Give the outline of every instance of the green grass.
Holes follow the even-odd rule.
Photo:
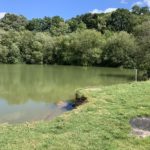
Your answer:
[[[32,149],[41,150],[54,150],[52,149],[61,150],[98,150],[150,150],[150,137],[142,139],[131,135],[131,128],[129,124],[130,119],[136,116],[150,116],[150,82],[142,82],[140,83],[125,84],[98,88],[91,90],[90,89],[80,90],[81,95],[85,95],[88,99],[88,103],[81,106],[71,112],[68,112],[50,122],[41,122],[19,125],[0,125],[0,150],[34,150]]]

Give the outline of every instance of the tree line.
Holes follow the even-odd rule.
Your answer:
[[[136,5],[132,7],[132,11],[125,9],[118,9],[111,13],[106,13],[96,14],[88,13],[72,18],[68,20],[65,20],[59,16],[39,18],[35,18],[30,20],[21,15],[9,14],[9,13],[4,16],[4,18],[0,19],[0,63],[14,64],[18,63],[35,64],[57,64],[70,65],[93,66],[103,66],[116,67],[137,68],[142,70],[146,70],[146,75],[150,77],[150,11],[148,7],[140,7]]]

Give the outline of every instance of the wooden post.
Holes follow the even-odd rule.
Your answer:
[[[139,81],[138,80],[138,71],[139,70],[135,69],[135,82]]]

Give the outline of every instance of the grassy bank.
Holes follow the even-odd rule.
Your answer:
[[[142,139],[131,135],[131,128],[129,124],[130,119],[136,116],[146,115],[150,115],[150,82],[142,82],[140,83],[125,84],[106,87],[102,87],[93,89],[88,89],[80,90],[80,94],[88,97],[88,103],[85,104],[72,111],[65,114],[48,123],[42,122],[20,125],[13,126],[5,125],[0,125],[0,150],[23,150],[21,149],[31,150],[35,149],[40,150],[48,149],[65,150],[85,150],[89,149],[94,150],[96,149],[101,150],[146,150],[150,149],[150,137]]]

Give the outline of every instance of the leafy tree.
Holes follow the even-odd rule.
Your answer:
[[[110,17],[107,22],[107,27],[114,31],[124,31],[131,32],[133,29],[134,23],[134,19],[132,14],[129,10],[125,9],[117,9],[114,13],[113,11]]]
[[[68,35],[56,37],[57,38],[53,38],[53,44],[51,44],[51,48],[47,51],[48,53],[48,55],[44,55],[47,57],[44,57],[44,61],[47,60],[46,62],[61,64],[70,65],[82,65],[86,66],[89,65],[93,65],[100,64],[101,60],[101,57],[102,49],[104,45],[105,41],[100,33],[99,33],[94,30],[83,30],[85,31],[73,33]],[[50,58],[50,62],[49,60]]]
[[[55,58],[54,60],[54,56],[56,52],[53,50],[55,50],[54,47],[56,47],[56,43],[55,38],[49,37],[51,36],[45,36],[48,38],[45,39],[45,43],[43,49],[43,63],[46,64],[52,64],[56,63]]]
[[[52,25],[56,27],[59,27],[59,25],[61,22],[65,22],[64,19],[59,16],[56,16],[52,17]]]
[[[42,31],[49,31],[50,27],[51,29],[52,22],[52,18],[50,17],[44,17],[43,21],[44,19],[44,21],[42,29]]]
[[[0,28],[4,28],[2,29],[7,30],[13,29],[17,31],[23,30],[25,29],[28,22],[26,18],[24,16],[20,15],[11,14],[7,13],[0,21]]]
[[[31,31],[41,32],[45,31],[49,31],[50,27],[51,29],[52,22],[52,18],[48,17],[44,17],[43,19],[38,18],[40,19],[35,19],[35,18],[29,21],[29,22],[26,28]]]
[[[22,36],[22,38],[26,41],[22,41],[20,45],[20,49],[23,60],[23,62],[27,63],[28,64],[41,64],[43,63],[44,47],[46,43],[45,40],[46,39],[44,35],[46,34],[42,33],[36,33],[36,34],[29,32],[24,32]]]
[[[102,55],[103,61],[103,65],[114,67],[124,66],[125,67],[132,67],[132,69],[135,65],[135,53],[137,49],[137,45],[133,36],[125,32],[124,32],[115,33],[115,34],[109,38],[108,39],[106,44]]]
[[[147,6],[143,7],[141,9],[141,14],[149,14],[150,12],[149,7]]]
[[[8,47],[14,43],[18,45],[17,46],[19,45],[21,39],[20,32],[17,32],[13,30],[8,30],[10,31],[4,32],[1,34],[1,44],[7,46]]]
[[[81,21],[75,18],[73,18],[67,21],[67,22],[69,26],[71,32],[74,32],[84,30],[87,28],[85,23],[82,22],[84,21]]]
[[[120,66],[129,67],[136,67],[140,69],[145,69],[150,77],[150,63],[149,59],[150,55],[150,41],[149,43],[150,35],[150,26],[149,19],[150,17],[149,10],[145,7],[134,6],[131,12],[125,9],[119,9],[115,12],[104,14],[94,14],[88,13],[71,19],[67,21],[60,17],[59,16],[39,18],[28,21],[25,17],[12,14],[7,14],[4,18],[0,19],[0,63],[16,63],[39,64],[54,64],[77,65],[99,65],[104,66],[104,65],[116,67]],[[133,35],[126,33],[128,32],[132,32],[136,38],[136,42]],[[138,25],[134,30],[133,29],[134,25]],[[127,31],[127,32],[117,32],[119,31]]]
[[[136,36],[139,46],[139,47],[136,57],[137,63],[136,61],[137,68],[144,70],[148,71],[147,72],[147,76],[150,77],[150,39],[149,41],[150,37],[150,21],[146,22],[145,22],[140,25],[137,26],[134,30],[134,35]]]
[[[134,5],[132,8],[132,13],[138,15],[142,14],[141,13],[141,7],[138,5]]]
[[[132,7],[132,13],[136,14],[137,15],[145,15],[150,13],[149,7],[145,6],[146,7],[141,7],[137,5],[136,5]]]
[[[34,42],[32,46],[32,55],[34,59],[32,60],[34,60],[33,63],[40,64],[44,63],[48,64],[52,64],[53,62],[53,52],[54,42],[54,38],[52,38],[48,33],[44,33],[40,32],[38,33],[36,33],[34,37]]]
[[[20,51],[17,45],[13,43],[13,44],[9,46],[7,57],[7,63],[11,64],[15,64],[19,62],[20,62]]]
[[[55,39],[55,43],[53,49],[54,47],[53,52],[53,56],[52,54],[55,63],[59,64],[70,65],[71,65],[73,60],[72,60],[74,56],[74,54],[73,50],[71,46],[72,42],[72,34],[69,35],[56,37]]]
[[[51,35],[56,36],[64,35],[70,32],[69,29],[68,23],[67,25],[65,22],[59,22],[61,23],[57,24],[57,26],[53,25],[51,26],[50,31]]]
[[[97,22],[98,18],[98,14],[94,14],[88,13],[86,14],[85,14],[80,17],[83,22],[85,23],[88,29],[93,29],[93,28],[97,29],[98,27],[98,20]]]
[[[0,45],[0,63],[7,63],[7,60],[8,50],[6,46]]]
[[[83,30],[85,31],[75,33],[70,35],[69,37],[66,37],[65,41],[63,41],[63,49],[62,54],[65,61],[67,60],[68,61],[72,63],[70,64],[82,65],[86,66],[89,65],[100,64],[101,60],[101,55],[105,40],[104,42],[102,35],[94,30]]]
[[[28,31],[25,31],[21,33],[21,39],[20,46],[19,47],[22,60],[22,62],[24,62],[28,64],[31,64],[32,63],[31,58],[32,60],[32,46],[34,39],[34,34],[33,33]]]
[[[4,54],[6,58],[4,60],[4,58],[2,59],[1,60],[2,63],[8,63],[12,64],[20,62],[20,53],[19,46],[20,38],[20,34],[18,32],[14,31],[9,30],[11,31],[7,32],[5,32],[4,34],[4,31],[2,35],[1,33],[1,42],[0,40],[1,46],[1,58],[2,58],[3,53]]]
[[[31,63],[34,64],[42,64],[43,62],[43,44],[38,41],[36,41],[35,38],[31,46],[32,53],[31,51]]]
[[[76,19],[81,21],[86,24],[87,28],[90,29],[95,29],[99,31],[104,32],[104,31],[106,28],[106,21],[109,15],[110,14],[106,14],[100,13],[102,14],[96,14],[89,13],[79,16],[78,15]]]
[[[42,19],[37,19],[33,18],[35,19],[30,20],[26,28],[31,31],[42,31],[43,27],[43,23],[44,24]]]
[[[43,53],[39,51],[33,51],[31,55],[31,62],[29,63],[34,64],[43,64]]]

